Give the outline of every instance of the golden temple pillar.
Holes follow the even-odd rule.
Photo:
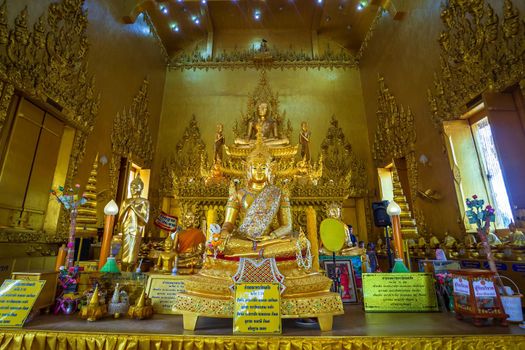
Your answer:
[[[319,250],[318,241],[317,224],[316,213],[315,209],[311,206],[306,209],[307,233],[307,237],[311,243],[312,265],[312,271],[319,271]]]

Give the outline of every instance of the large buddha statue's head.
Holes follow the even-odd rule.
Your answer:
[[[271,173],[270,169],[271,163],[271,155],[263,144],[259,142],[257,142],[255,149],[251,152],[247,158],[247,175],[249,182],[262,183],[268,182],[270,178]]]

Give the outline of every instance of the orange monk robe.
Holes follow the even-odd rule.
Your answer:
[[[206,240],[206,237],[200,229],[194,228],[189,228],[177,234],[178,235],[176,251],[179,253],[183,253],[190,252],[197,248],[201,243],[204,244]]]

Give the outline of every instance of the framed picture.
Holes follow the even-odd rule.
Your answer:
[[[334,265],[334,260],[323,260],[323,267],[327,276],[334,281],[331,291],[340,293],[343,303],[358,303],[355,278],[351,260],[336,260]],[[337,284],[334,282],[337,281]]]

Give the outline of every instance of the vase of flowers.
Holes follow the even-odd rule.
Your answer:
[[[495,222],[495,211],[493,207],[485,204],[483,199],[479,199],[477,195],[473,195],[472,197],[466,199],[466,204],[468,209],[466,213],[470,224],[475,224],[477,228],[477,233],[486,254],[490,269],[492,271],[497,274],[497,270],[491,248],[487,238],[491,223]]]
[[[66,261],[66,269],[69,270],[74,264],[74,251],[75,243],[76,223],[76,219],[79,207],[87,202],[87,199],[83,196],[85,195],[79,196],[80,184],[76,184],[73,188],[65,189],[65,186],[59,186],[57,190],[53,189],[50,192],[64,208],[69,212],[70,222],[69,238],[68,239]]]

